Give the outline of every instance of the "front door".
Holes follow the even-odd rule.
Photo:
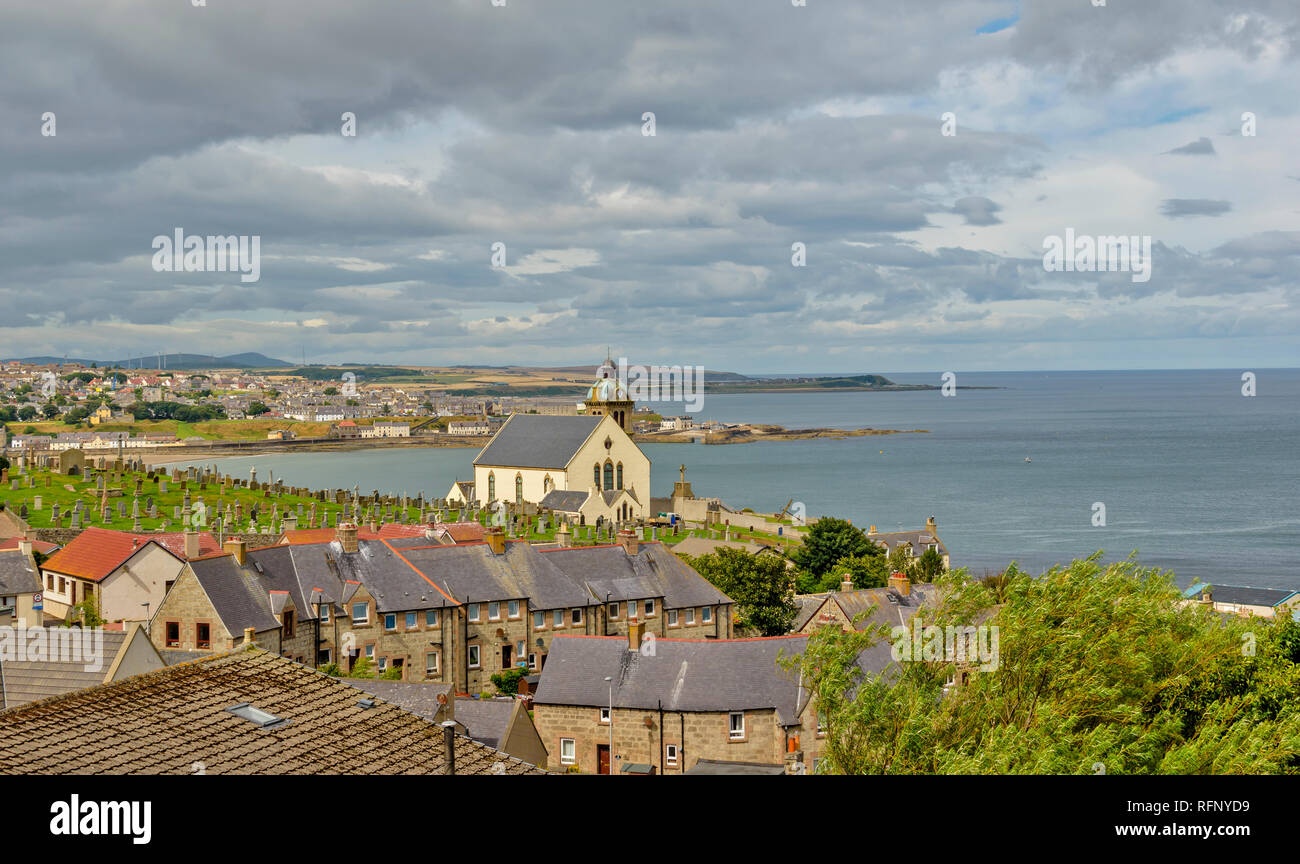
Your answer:
[[[597,745],[598,769],[598,774],[608,775],[611,771],[610,758],[610,749],[608,745]]]
[[[502,647],[502,669],[505,670],[512,668],[512,647],[507,645]]]

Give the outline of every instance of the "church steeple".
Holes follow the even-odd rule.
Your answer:
[[[597,369],[598,378],[589,389],[585,401],[587,414],[594,416],[608,415],[613,417],[624,431],[628,431],[629,417],[635,404],[629,397],[625,386],[619,379],[612,358],[612,354],[607,346],[607,357],[604,364]]]

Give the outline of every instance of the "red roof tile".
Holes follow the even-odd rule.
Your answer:
[[[47,560],[42,568],[66,575],[97,581],[102,580],[145,545],[153,541],[180,558],[184,558],[184,534],[180,532],[141,534],[92,527],[88,527]],[[199,532],[200,555],[221,551],[216,539],[211,533]]]

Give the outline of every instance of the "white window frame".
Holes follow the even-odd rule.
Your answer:
[[[645,617],[655,617],[656,613],[656,604],[654,598],[649,598],[644,601],[645,613]]]
[[[686,610],[686,618],[685,625],[690,626],[695,624],[695,607],[691,607]]]
[[[576,607],[571,610],[570,621],[570,626],[581,626],[583,623],[583,609],[580,607]]]
[[[713,607],[709,606],[707,607],[702,607],[702,623],[707,624],[712,623],[713,617]]]
[[[467,651],[469,668],[474,669],[481,668],[481,655],[480,646],[476,645],[469,645]]]
[[[384,627],[385,631],[397,631],[397,613],[384,613]],[[392,622],[390,626],[390,618]]]
[[[576,764],[576,739],[570,738],[560,738],[560,762],[564,765],[571,765]]]
[[[474,623],[478,623],[480,620],[481,611],[479,603],[470,603],[467,612],[469,622]]]
[[[357,626],[369,624],[369,602],[352,603],[352,623]],[[364,616],[358,620],[356,613],[357,607],[361,607],[364,611]]]
[[[667,610],[667,625],[670,627],[675,627],[679,626],[679,617],[677,609]]]
[[[599,710],[599,724],[606,725],[610,724],[611,718],[610,709],[607,707],[601,707]]]
[[[438,652],[426,652],[426,675],[438,674],[440,667],[440,656]],[[429,662],[432,658],[432,663]]]
[[[500,605],[499,601],[492,601],[488,603],[488,621],[497,621],[501,620],[500,611]]]
[[[518,600],[512,600],[507,602],[507,615],[509,619],[516,619],[520,617],[520,605]]]
[[[564,621],[565,617],[563,609],[553,610],[552,621],[552,625],[554,629],[559,629],[564,627]]]
[[[419,626],[417,612],[405,612],[404,629],[408,631],[418,630]]]
[[[674,744],[665,744],[665,765],[674,767],[678,765],[679,751],[678,745]]]
[[[609,611],[608,613],[611,620],[615,620],[619,618],[619,608],[620,604],[619,601],[614,601],[609,604]]]
[[[742,740],[746,738],[744,712],[729,712],[729,740]],[[737,730],[736,719],[739,718],[739,727]]]

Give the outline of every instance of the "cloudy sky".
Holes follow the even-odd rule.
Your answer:
[[[595,363],[609,346],[632,359],[758,372],[1300,366],[1300,2],[1284,0],[934,0],[806,0],[656,0],[650,3],[538,0],[205,0],[6,0],[0,18],[0,356],[60,355],[111,358],[170,350],[222,354],[251,351],[308,362]],[[260,236],[260,281],[242,284],[238,274],[155,272],[152,241],[175,232]],[[1129,273],[1046,272],[1043,241],[1065,234],[1151,236],[1152,278],[1136,283]],[[806,267],[792,265],[793,243],[806,244]],[[355,114],[355,136],[343,135],[343,112]],[[492,266],[494,243],[504,244],[505,267]]]

